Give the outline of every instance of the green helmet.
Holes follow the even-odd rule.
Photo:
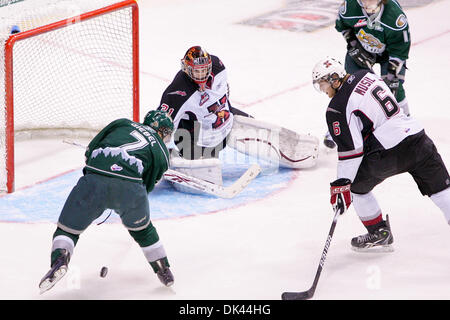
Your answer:
[[[174,129],[173,122],[171,118],[166,112],[158,110],[150,110],[146,115],[144,119],[143,124],[148,126],[152,128],[161,134],[163,140],[167,137],[171,135]]]

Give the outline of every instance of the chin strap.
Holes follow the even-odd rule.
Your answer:
[[[363,11],[367,18],[368,18],[368,22],[369,26],[372,26],[376,21],[378,17],[381,17],[382,13],[384,10],[384,6],[383,2],[379,2],[381,3],[378,6],[378,11],[374,13],[370,14],[363,8]]]

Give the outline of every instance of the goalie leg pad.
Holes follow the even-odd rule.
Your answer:
[[[319,151],[319,140],[317,137],[307,134],[299,134],[293,131],[283,128],[281,129],[280,136],[280,164],[284,167],[295,169],[309,168],[315,166],[317,162]]]
[[[222,174],[222,165],[220,160],[216,158],[189,160],[179,157],[175,157],[171,159],[171,169],[178,171],[190,176],[194,177],[219,185],[223,185]],[[203,192],[185,185],[174,183],[172,183],[175,189],[181,192],[195,194],[203,194]]]
[[[251,118],[239,116],[235,116],[234,121],[233,128],[229,136],[228,145],[238,151],[273,163],[277,163],[282,167],[295,169],[308,168],[315,166],[317,161],[319,150],[319,139],[309,134],[299,134],[291,130]]]

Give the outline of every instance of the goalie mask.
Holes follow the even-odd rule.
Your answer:
[[[358,3],[365,12],[370,16],[379,13],[384,3],[385,4],[388,2],[385,0],[357,0]]]
[[[347,73],[345,69],[341,63],[336,59],[331,57],[327,57],[316,64],[313,69],[312,73],[312,77],[313,85],[317,91],[321,92],[320,83],[324,81],[329,83],[333,89],[337,89],[336,81],[342,82]]]
[[[204,50],[199,46],[195,46],[188,49],[181,61],[181,68],[195,83],[199,85],[201,91],[205,91],[206,83],[211,73],[212,67],[212,63],[210,55]]]
[[[169,141],[172,133],[174,129],[174,125],[172,120],[170,116],[166,112],[158,110],[150,110],[146,115],[144,119],[143,124],[148,126],[158,132],[165,143]]]

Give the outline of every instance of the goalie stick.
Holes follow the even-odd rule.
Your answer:
[[[187,186],[205,193],[222,198],[232,198],[239,194],[261,171],[259,164],[252,164],[240,178],[231,185],[226,187],[185,174],[175,170],[169,169],[164,173],[164,178],[169,181],[175,183]],[[69,144],[84,148],[86,148],[86,146],[70,140],[63,140],[63,142]]]
[[[341,212],[340,208],[340,204],[336,205],[335,213],[327,239],[322,254],[319,264],[312,286],[307,291],[299,292],[285,292],[281,295],[282,300],[306,300],[312,298],[315,292],[325,261],[332,238],[337,222],[339,215],[344,212]],[[346,206],[342,202],[342,200],[339,196],[337,201],[341,203],[342,206]]]
[[[238,194],[261,172],[261,167],[257,164],[252,164],[240,178],[235,182],[231,185],[226,187],[221,185],[218,185],[174,170],[168,169],[164,174],[164,178],[169,181],[175,183],[181,184],[195,189],[206,193],[212,195],[222,198],[232,198]]]

